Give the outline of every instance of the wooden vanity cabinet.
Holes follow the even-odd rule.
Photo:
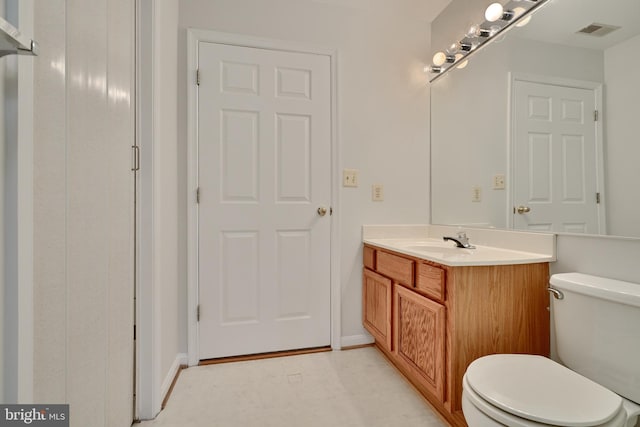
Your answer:
[[[374,337],[378,347],[453,426],[466,426],[461,407],[462,378],[467,367],[473,360],[485,355],[499,353],[524,353],[548,356],[549,352],[548,263],[489,266],[470,266],[450,267],[365,244],[365,256],[363,280],[363,310],[364,326]]]

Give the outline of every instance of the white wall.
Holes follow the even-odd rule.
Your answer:
[[[36,0],[34,38],[40,42],[40,55],[34,60],[34,330],[34,402],[69,403],[71,408],[71,426],[130,427],[133,411],[133,175],[131,171],[131,146],[134,140],[133,88],[134,8],[130,0]]]
[[[166,379],[166,375],[174,369],[181,345],[186,339],[186,322],[182,324],[180,316],[186,313],[186,299],[181,299],[182,290],[186,285],[186,277],[180,276],[179,263],[181,256],[178,239],[180,200],[178,194],[178,146],[177,119],[178,111],[177,92],[178,78],[177,74],[178,38],[178,0],[164,0],[156,2],[158,9],[157,22],[159,30],[156,34],[155,65],[155,113],[154,152],[156,156],[154,167],[156,197],[154,209],[157,215],[155,224],[156,246],[156,285],[161,291],[161,302],[160,306],[161,322],[157,330],[162,341],[160,366],[163,381],[173,380],[173,375]]]
[[[382,10],[345,7],[337,2],[323,2],[307,0],[197,0],[180,3],[180,29],[178,67],[179,146],[180,232],[180,253],[184,255],[186,246],[186,92],[186,29],[190,27],[305,43],[336,49],[338,53],[338,135],[340,147],[338,168],[360,169],[360,188],[340,190],[340,207],[334,213],[340,224],[342,323],[343,344],[356,343],[366,337],[361,321],[361,225],[367,223],[404,223],[428,221],[429,204],[428,197],[428,135],[429,123],[428,90],[422,69],[427,61],[429,46],[429,24],[407,10],[390,3]],[[374,182],[385,185],[385,202],[371,202],[371,186]],[[180,257],[180,277],[182,282],[186,275],[186,258]],[[180,300],[185,301],[185,288],[181,288]],[[334,174],[341,177],[341,170],[335,170]],[[181,329],[187,329],[183,320]]]
[[[640,84],[637,77],[637,71],[640,67],[640,36],[636,36],[605,51],[605,108],[604,112],[605,128],[605,152],[607,224],[609,234],[640,236],[640,222],[637,217],[640,210],[640,193],[633,184],[640,182],[640,133],[638,129],[638,101],[640,97]]]
[[[137,415],[142,419],[154,418],[160,410],[162,401],[180,365],[186,363],[182,354],[187,350],[180,345],[186,338],[186,327],[182,318],[186,310],[186,302],[181,300],[182,288],[186,286],[186,278],[179,275],[178,219],[177,92],[178,0],[138,0],[137,5],[138,45],[137,68],[137,85],[138,105],[137,128],[141,157],[138,185],[138,221],[137,342]]]
[[[640,270],[637,265],[640,258],[640,238],[606,237],[562,234],[557,236],[557,261],[551,265],[551,274],[574,271],[599,276],[608,277],[640,284]]]

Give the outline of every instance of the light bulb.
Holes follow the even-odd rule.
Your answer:
[[[454,42],[456,43],[452,43],[448,48],[447,46],[446,53],[449,55],[453,55],[457,53],[460,49],[460,46],[458,42]]]
[[[433,64],[437,66],[441,66],[446,62],[447,58],[444,52],[437,52],[433,57]]]
[[[526,10],[525,8],[519,6],[519,7],[514,8],[513,11],[515,17],[518,17],[523,14]]]
[[[459,69],[464,69],[468,64],[468,59],[460,60],[465,56],[461,54],[456,54],[455,57],[456,61],[459,61],[456,66]]]
[[[528,24],[531,20],[531,15],[528,16],[520,21],[516,24],[516,27],[522,27]]]
[[[488,6],[485,12],[485,19],[490,22],[494,22],[500,19],[503,15],[504,11],[503,6],[499,3],[492,3],[492,4]]]
[[[513,10],[515,17],[519,17],[526,12],[526,9],[522,7],[517,7],[513,9]],[[528,24],[531,19],[531,15],[530,15],[525,18],[519,21],[516,25],[518,27],[522,27]]]
[[[465,35],[468,38],[472,38],[477,37],[480,33],[480,26],[476,24],[475,24],[471,26],[470,26]]]

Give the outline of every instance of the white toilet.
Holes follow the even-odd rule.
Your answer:
[[[554,295],[552,299],[558,356],[565,366],[540,356],[513,354],[497,354],[479,358],[469,365],[463,379],[463,412],[469,427],[494,426],[573,426],[577,427],[610,426],[634,427],[640,413],[640,285],[576,273],[554,274],[550,281]]]

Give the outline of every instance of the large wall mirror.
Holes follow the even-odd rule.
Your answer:
[[[551,0],[538,9],[527,25],[512,30],[469,58],[467,67],[450,70],[431,84],[432,119],[431,123],[432,223],[561,232],[640,237],[640,76],[640,0]]]

